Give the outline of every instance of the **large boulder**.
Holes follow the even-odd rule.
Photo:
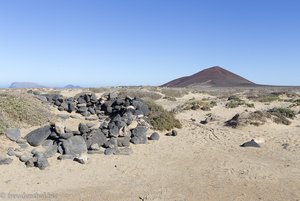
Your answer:
[[[140,126],[136,127],[136,128],[132,130],[132,135],[131,142],[134,144],[146,144],[147,142],[147,135],[146,137],[147,128],[144,126]]]
[[[83,137],[86,142],[87,148],[90,149],[93,144],[98,144],[100,146],[104,145],[107,141],[107,138],[103,132],[99,129],[95,129],[93,130],[89,133],[88,134],[84,134]]]
[[[45,140],[51,135],[52,131],[52,130],[51,126],[46,126],[42,127],[32,131],[25,137],[28,143],[32,146],[37,146],[41,145],[44,141]]]
[[[62,143],[62,147],[64,151],[64,154],[69,155],[75,155],[85,153],[87,152],[87,145],[85,141],[82,136],[74,136],[68,139],[63,141]]]

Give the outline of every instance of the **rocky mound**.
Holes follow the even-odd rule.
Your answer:
[[[147,122],[147,118],[150,113],[148,106],[143,100],[137,98],[121,97],[114,94],[109,94],[97,99],[94,93],[84,93],[74,98],[65,98],[61,95],[53,94],[36,95],[37,98],[47,103],[53,104],[60,110],[71,112],[76,112],[86,117],[93,115],[101,122],[100,128],[91,123],[86,124],[82,123],[78,124],[78,129],[73,130],[59,123],[55,123],[41,127],[28,133],[24,139],[20,138],[20,131],[17,129],[11,129],[6,134],[8,138],[18,143],[21,149],[16,149],[10,148],[7,153],[10,156],[15,156],[28,167],[38,167],[44,170],[49,164],[47,159],[58,154],[58,160],[71,159],[80,163],[87,163],[87,154],[97,154],[101,153],[106,155],[119,154],[131,154],[130,144],[146,144],[148,139],[146,134],[150,126]],[[12,161],[11,158],[0,158],[0,164],[8,164]],[[159,140],[159,133],[153,133],[148,140]],[[177,132],[173,130],[170,136],[176,136]]]
[[[224,69],[220,67],[216,66],[201,71],[193,75],[179,78],[162,85],[164,87],[191,87],[202,86],[219,87],[248,86],[255,86],[256,84],[242,77]]]

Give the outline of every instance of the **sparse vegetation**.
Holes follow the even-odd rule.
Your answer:
[[[237,107],[245,104],[245,101],[241,100],[238,96],[234,95],[233,95],[229,97],[228,100],[229,101],[226,105],[227,108],[235,108]]]
[[[196,100],[192,100],[194,101],[189,101],[183,106],[183,110],[196,110],[200,109],[205,111],[209,111],[212,107],[216,106],[216,102],[214,101],[209,102]]]
[[[236,108],[243,105],[250,108],[254,108],[255,107],[253,103],[248,103],[237,96],[235,95],[231,96],[228,99],[229,102],[226,105],[227,108]]]
[[[144,90],[140,90],[136,89],[137,90],[127,89],[123,89],[119,91],[119,95],[126,95],[126,96],[142,98],[142,99],[147,98],[154,100],[157,100],[162,98],[162,95],[156,92]]]
[[[255,107],[254,103],[246,103],[245,105],[249,108],[255,108]]]
[[[296,106],[300,106],[300,99],[297,99],[293,101],[294,105]]]
[[[266,94],[255,96],[248,96],[247,98],[251,100],[260,102],[264,103],[268,103],[276,101],[279,101],[280,99],[279,94],[274,94],[270,93],[272,94]]]
[[[47,94],[61,94],[61,91],[59,90],[51,90],[47,91]]]
[[[211,107],[213,107],[217,106],[217,102],[215,101],[211,101],[210,104]]]
[[[174,113],[170,112],[166,110],[161,106],[156,104],[154,101],[150,100],[145,100],[145,101],[149,108],[150,109],[149,122],[152,126],[154,130],[159,130],[161,131],[166,130],[170,130],[174,128],[181,128],[182,126],[179,120],[176,119]]]
[[[288,108],[274,108],[267,111],[272,115],[279,117],[284,117],[292,119],[294,118],[296,114],[294,113],[296,112]]]
[[[273,119],[274,122],[279,124],[290,125],[291,123],[291,121],[287,118],[292,119],[296,116],[295,111],[292,110],[288,108],[274,108],[269,110],[268,109],[268,113],[275,117]]]
[[[4,93],[0,95],[0,133],[2,133],[9,127],[15,126],[19,126],[23,123],[29,125],[40,125],[48,121],[51,116],[49,112],[43,107],[39,101],[30,96],[17,94],[10,94]]]
[[[4,133],[8,126],[7,125],[3,120],[3,117],[0,117],[0,135]]]
[[[177,108],[173,109],[173,112],[178,113],[176,112],[180,112],[184,110],[198,110],[200,109],[204,111],[210,111],[211,109],[217,105],[216,101],[207,101],[197,100],[194,98],[192,98],[185,103],[176,107]]]
[[[233,100],[230,100],[226,105],[227,108],[235,108],[244,104],[244,102],[237,101]]]
[[[165,95],[165,96],[177,98],[183,97],[185,95],[189,93],[185,90],[181,89],[174,89],[166,88],[162,88],[161,91],[161,93]]]
[[[253,112],[237,114],[231,119],[225,122],[225,125],[230,127],[235,128],[239,126],[251,125],[258,126],[265,124],[265,123],[270,116],[270,115],[265,112],[260,111],[256,111],[254,112]]]
[[[242,101],[238,96],[234,95],[230,96],[228,99],[228,101],[232,101],[241,102]]]
[[[101,87],[99,88],[88,88],[88,91],[90,91],[94,93],[104,93],[108,91],[108,88],[105,88]]]
[[[178,100],[174,97],[165,96],[165,97],[162,98],[169,101],[174,101]]]

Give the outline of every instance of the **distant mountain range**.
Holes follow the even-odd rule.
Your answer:
[[[182,77],[171,81],[167,83],[162,85],[164,87],[195,87],[199,86],[218,87],[231,87],[238,86],[236,87],[243,86],[258,86],[258,85],[240,76],[222,68],[223,67],[216,66],[209,68],[208,68],[190,76]]]
[[[13,82],[10,86],[9,88],[36,88],[53,88],[51,87],[43,86],[39,84],[31,82]],[[74,85],[69,84],[64,87],[52,87],[55,88],[81,88],[80,86]]]

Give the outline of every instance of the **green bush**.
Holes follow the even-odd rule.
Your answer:
[[[148,106],[150,110],[149,121],[149,122],[152,126],[154,130],[159,130],[161,131],[166,130],[170,130],[174,128],[181,128],[182,126],[179,120],[176,119],[174,113],[170,112],[166,110],[161,106],[156,104],[154,101],[150,100],[145,100],[145,102]]]
[[[189,109],[195,110],[200,109],[205,111],[209,111],[209,110],[217,105],[217,103],[215,101],[207,102],[195,100],[193,101],[191,101],[187,103],[185,108],[183,109],[187,110],[191,110]]]
[[[280,124],[289,125],[292,123],[287,118],[292,119],[296,116],[295,111],[292,110],[288,108],[274,108],[269,110],[268,109],[268,113],[274,116],[273,120],[274,122]]]
[[[277,107],[274,108],[267,111],[272,115],[279,117],[284,117],[292,119],[296,116],[295,111],[292,110],[288,108],[275,108]]]
[[[228,101],[232,101],[241,102],[242,101],[238,96],[234,95],[230,96],[228,99]]]
[[[229,102],[226,105],[227,108],[236,108],[240,106],[245,105],[245,106],[250,108],[254,108],[254,104],[252,103],[247,103],[243,100],[239,98],[240,97],[233,95],[235,96],[230,96],[228,99]]]
[[[172,110],[172,111],[176,113],[180,112],[184,110],[198,110],[200,109],[204,111],[210,111],[211,109],[212,108],[216,106],[218,104],[214,101],[207,102],[209,101],[196,100],[194,97],[183,104],[178,106]]]
[[[235,108],[239,106],[245,104],[242,102],[237,101],[233,100],[230,100],[226,105],[227,108]]]

